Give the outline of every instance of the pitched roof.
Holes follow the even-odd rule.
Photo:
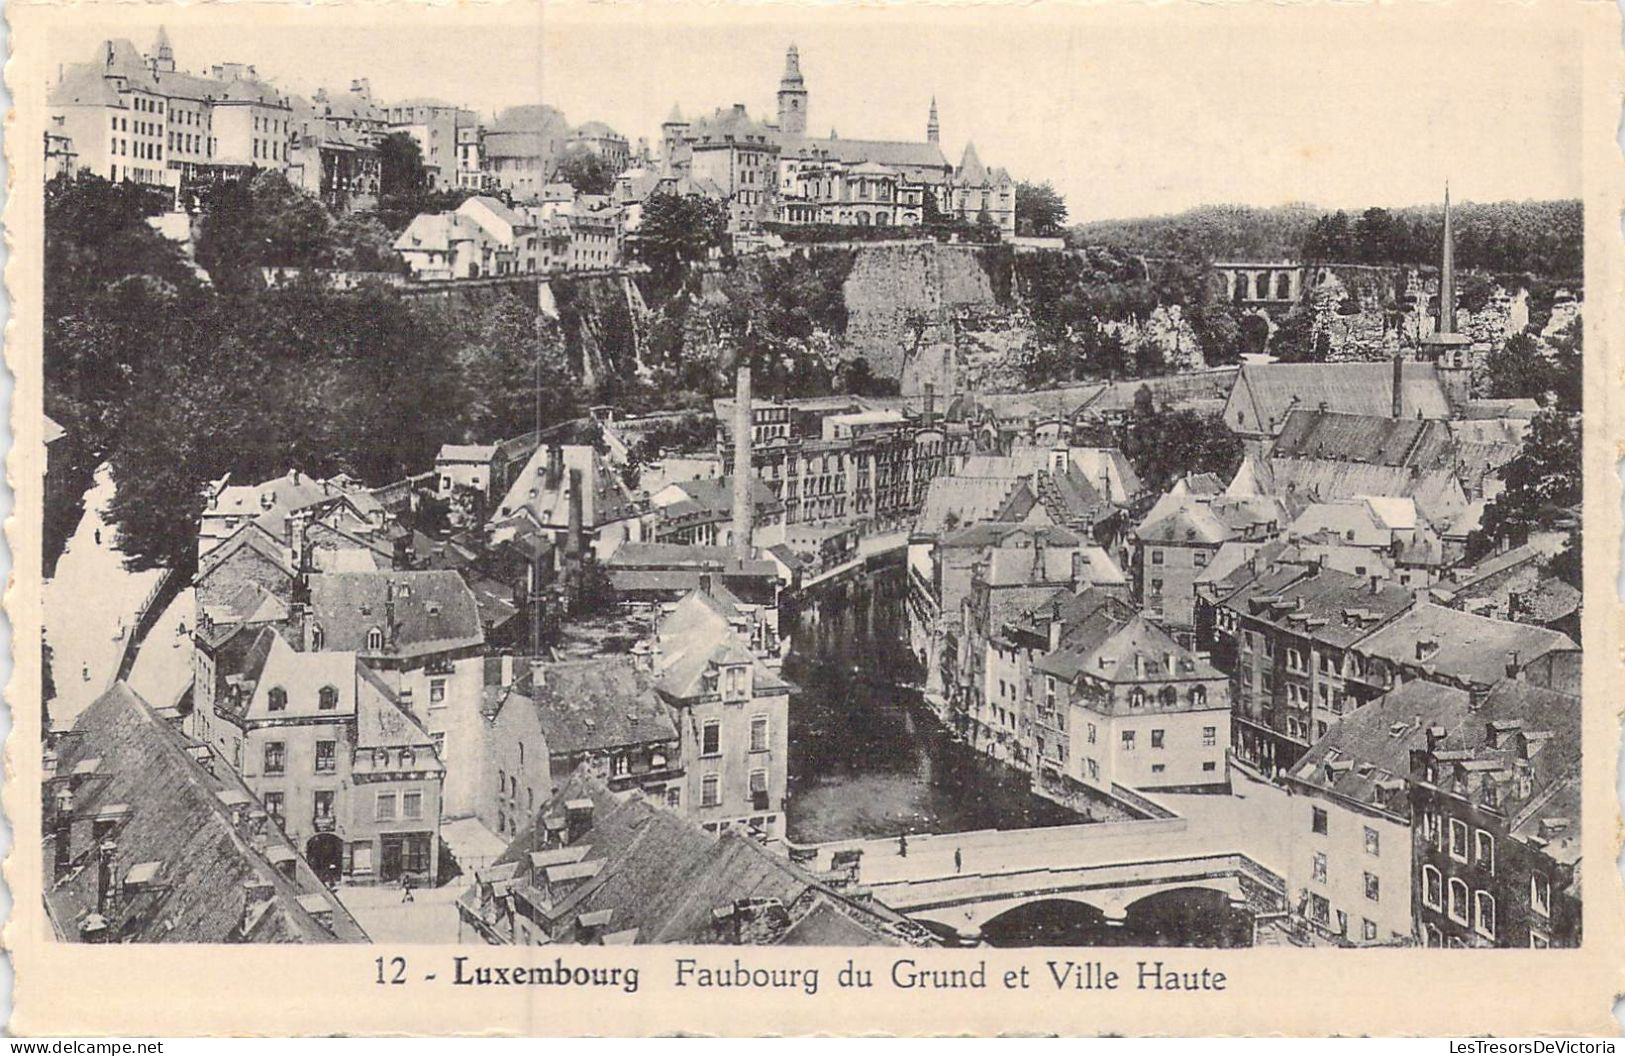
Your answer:
[[[1435,419],[1400,418],[1309,409],[1296,409],[1289,412],[1271,450],[1273,458],[1320,458],[1394,466],[1418,465],[1432,467],[1451,464],[1453,451],[1451,428],[1448,422]]]
[[[1356,650],[1365,656],[1381,658],[1398,665],[1421,668],[1432,678],[1488,687],[1505,676],[1507,664],[1526,665],[1550,653],[1579,650],[1577,645],[1565,634],[1534,625],[1494,619],[1423,602],[1359,643]],[[1431,643],[1438,648],[1419,659],[1417,654],[1418,644]]]
[[[696,479],[673,483],[670,487],[680,490],[693,506],[692,513],[715,516],[731,515],[733,506],[733,479],[731,475],[721,477]],[[783,504],[769,487],[758,477],[752,475],[749,488],[752,504],[759,509],[782,510]]]
[[[325,650],[354,652],[364,657],[411,657],[478,646],[485,641],[476,600],[460,575],[452,571],[430,570],[422,571],[328,572],[310,576],[311,612],[322,631]],[[369,632],[375,629],[386,633],[383,650],[369,649]],[[383,627],[392,604],[394,616],[393,636]]]
[[[622,935],[629,942],[708,944],[733,941],[732,930],[721,925],[740,904],[773,902],[789,913],[791,927],[776,940],[808,943],[837,933],[844,942],[854,942],[852,924],[873,943],[932,945],[924,931],[876,903],[848,900],[797,866],[733,829],[719,836],[637,794],[621,800],[599,780],[578,769],[498,858],[493,869],[509,869],[518,898],[544,906],[547,919],[558,922],[554,941],[570,941],[577,921],[590,916],[601,933]],[[565,815],[571,804],[591,804],[591,825],[566,848],[554,847],[539,819]],[[534,864],[564,852],[572,856],[582,848],[582,869],[564,871]],[[480,912],[496,911],[482,877]],[[819,918],[796,937],[793,924],[816,911]],[[847,922],[836,928],[824,914],[837,911]]]
[[[851,165],[872,162],[896,169],[934,169],[945,173],[952,169],[937,143],[921,142],[848,139],[836,137],[817,139],[780,133],[779,138],[784,152],[806,157],[827,157]]]
[[[652,683],[630,656],[620,655],[556,662],[536,662],[522,673],[500,707],[531,706],[535,711],[550,753],[556,756],[605,750],[629,745],[666,743],[679,738],[665,705],[653,691]]]
[[[759,694],[788,688],[787,684],[757,659],[746,637],[748,621],[733,603],[702,590],[693,590],[679,601],[676,607],[662,619],[656,629],[657,654],[655,662],[656,683],[661,692],[674,699],[687,699],[707,692],[706,678],[717,666],[750,665],[754,692]]]
[[[1336,721],[1310,748],[1291,774],[1294,779],[1403,817],[1409,817],[1410,750],[1426,747],[1429,726],[1460,727],[1466,718],[1471,700],[1468,691],[1415,679]]]
[[[931,480],[915,522],[914,532],[925,534],[939,533],[950,528],[993,519],[1020,492],[1032,493],[1026,481],[1007,477],[977,477],[956,475],[937,477]]]
[[[1375,580],[1329,569],[1283,564],[1241,587],[1222,601],[1223,606],[1255,620],[1286,628],[1293,633],[1342,649],[1357,643],[1414,602],[1411,590],[1386,580]]]
[[[589,445],[561,445],[562,468],[557,482],[550,486],[547,476],[551,446],[544,444],[536,449],[523,468],[517,474],[499,506],[498,520],[526,513],[542,526],[561,528],[567,526],[571,470],[581,472],[583,482],[583,526],[588,530],[638,515],[638,505],[632,493],[604,457]]]
[[[188,753],[197,747],[163,719],[125,683],[118,681],[79,715],[71,732],[57,741],[57,773],[72,774],[94,759],[95,769],[72,780],[75,837],[89,844],[87,820],[103,816],[114,819],[112,869],[120,887],[114,906],[105,913],[111,941],[208,943],[249,942],[365,942],[366,934],[259,808],[250,792],[230,767],[218,762],[211,771]],[[48,884],[43,897],[52,926],[63,939],[79,940],[81,924],[98,909],[98,869],[95,855],[74,849],[72,870]],[[282,875],[271,858],[294,863],[292,878]],[[53,861],[54,830],[49,827],[44,862]],[[232,803],[247,805],[250,812],[234,823]],[[262,897],[246,901],[245,884],[253,884]],[[136,866],[157,865],[150,879]]]
[[[1034,668],[1068,681],[1085,672],[1104,681],[1119,683],[1145,683],[1174,679],[1215,679],[1224,677],[1208,663],[1181,647],[1169,634],[1136,612],[1125,616],[1111,606],[1101,605],[1063,631],[1060,647],[1036,661]]]
[[[1229,400],[1241,402],[1248,414],[1248,430],[1273,432],[1283,427],[1290,412],[1301,409],[1323,410],[1363,416],[1391,417],[1393,408],[1393,365],[1385,362],[1349,362],[1341,363],[1295,363],[1243,364],[1238,374]],[[1406,418],[1442,419],[1450,417],[1450,406],[1433,363],[1406,363],[1402,365],[1402,407]]]
[[[1451,468],[1422,469],[1320,459],[1273,459],[1261,464],[1265,472],[1255,476],[1260,493],[1307,502],[1322,502],[1368,496],[1410,497],[1428,520],[1447,521],[1461,513],[1467,506],[1466,492]]]

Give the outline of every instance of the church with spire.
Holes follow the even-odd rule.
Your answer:
[[[797,45],[789,45],[778,87],[775,120],[753,120],[742,103],[689,122],[676,106],[662,128],[663,177],[725,196],[736,231],[758,229],[764,224],[870,226],[911,226],[944,220],[992,226],[1005,239],[1015,234],[1015,182],[1003,168],[985,166],[972,143],[967,142],[957,166],[943,153],[937,100],[931,97],[923,140],[854,139],[841,136],[832,126],[827,136],[811,134],[811,97]]]

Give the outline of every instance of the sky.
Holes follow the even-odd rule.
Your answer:
[[[923,139],[930,99],[938,99],[944,151],[956,163],[968,139],[986,164],[1004,166],[1018,179],[1051,182],[1065,195],[1074,221],[1173,213],[1199,204],[1400,206],[1438,201],[1447,179],[1457,201],[1578,197],[1581,193],[1578,27],[1553,4],[1398,3],[1380,5],[1128,4],[933,7],[927,20],[921,8],[645,5],[457,6],[413,10],[291,7],[251,23],[227,4],[161,11],[182,69],[201,71],[216,61],[244,61],[283,87],[304,93],[366,76],[380,101],[429,95],[466,105],[488,117],[503,106],[544,101],[562,109],[572,124],[601,119],[635,141],[651,138],[675,102],[688,117],[738,102],[771,119],[787,44],[797,43],[809,96],[809,133],[857,138]],[[160,19],[148,5],[85,13],[52,30],[50,44],[56,62],[88,61],[103,38],[122,35],[148,51]]]

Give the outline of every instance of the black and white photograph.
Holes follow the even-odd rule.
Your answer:
[[[583,946],[896,947],[938,988],[989,950],[1035,948],[1315,949],[1334,970],[1345,950],[1582,947],[1582,721],[1582,658],[1587,194],[1577,27],[1528,4],[1465,21],[1446,3],[1322,20],[1253,10],[1216,17],[1045,7],[999,25],[907,6],[863,15],[760,5],[729,28],[670,9],[537,7],[442,21],[316,20],[154,6],[51,26],[33,39],[44,129],[40,150],[43,447],[39,527],[40,687],[39,770],[40,903],[49,943],[457,946],[474,974],[487,947],[549,947],[539,966]],[[1208,989],[1189,959],[1158,967],[1157,989]],[[733,970],[700,950],[690,972]]]

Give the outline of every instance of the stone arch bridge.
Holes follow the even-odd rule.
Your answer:
[[[840,842],[792,849],[792,857],[840,882],[859,886],[892,909],[974,943],[985,925],[1006,913],[1043,902],[1066,901],[1099,911],[1107,926],[1122,925],[1135,905],[1160,894],[1198,890],[1220,894],[1231,908],[1244,910],[1256,920],[1286,913],[1286,884],[1280,875],[1235,847],[1235,836],[1206,828],[1192,828],[1184,817],[1157,818],[1037,828],[912,836],[904,844],[895,838]]]

